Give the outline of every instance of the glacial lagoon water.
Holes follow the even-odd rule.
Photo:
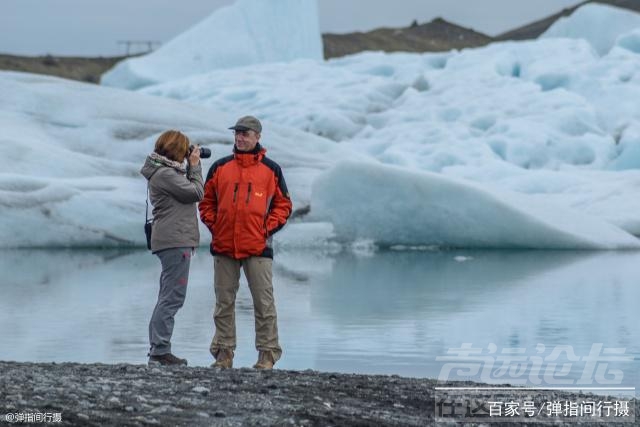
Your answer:
[[[332,371],[436,378],[449,371],[448,378],[498,383],[640,387],[640,279],[640,252],[506,251],[455,251],[388,251],[369,253],[278,252],[274,266],[274,283],[283,356],[277,367],[284,369]],[[83,250],[0,250],[0,339],[0,360],[74,362],[145,363],[148,349],[147,325],[157,297],[160,266],[156,257],[145,251]],[[193,260],[186,303],[176,318],[173,351],[194,366],[207,366],[213,361],[207,349],[213,334],[212,257],[202,248]],[[251,298],[243,276],[237,302],[238,342],[235,367],[250,367],[256,359]]]

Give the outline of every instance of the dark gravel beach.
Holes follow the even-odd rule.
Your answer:
[[[62,420],[56,425],[99,426],[131,426],[154,425],[206,426],[282,425],[313,426],[422,426],[435,424],[435,380],[384,376],[322,373],[311,371],[259,371],[247,368],[224,370],[191,367],[149,368],[143,365],[64,364],[0,362],[0,423],[19,419],[20,414],[40,414],[51,422],[53,415]],[[497,423],[488,421],[483,423],[439,422],[438,425],[550,425],[538,423]],[[606,422],[605,426],[634,425],[630,417],[626,423]],[[556,421],[553,425],[582,425],[582,422],[565,423]],[[20,422],[16,424],[40,425],[44,422]],[[637,402],[631,402],[632,411],[637,411]]]

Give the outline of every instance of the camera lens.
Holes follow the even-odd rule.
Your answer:
[[[200,158],[207,158],[211,157],[211,150],[203,147],[200,147]],[[188,155],[192,154],[191,153],[195,148],[194,144],[189,147],[189,150]]]

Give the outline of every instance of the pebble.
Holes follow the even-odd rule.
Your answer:
[[[193,392],[199,393],[205,395],[206,395],[211,391],[207,388],[202,386],[197,386],[192,389]]]

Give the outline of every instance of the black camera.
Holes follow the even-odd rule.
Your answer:
[[[202,147],[200,147],[200,158],[206,159],[207,158],[211,157],[212,152],[211,151],[210,149]],[[189,151],[188,155],[192,154],[191,153],[195,148],[196,147],[192,145],[189,147]]]

